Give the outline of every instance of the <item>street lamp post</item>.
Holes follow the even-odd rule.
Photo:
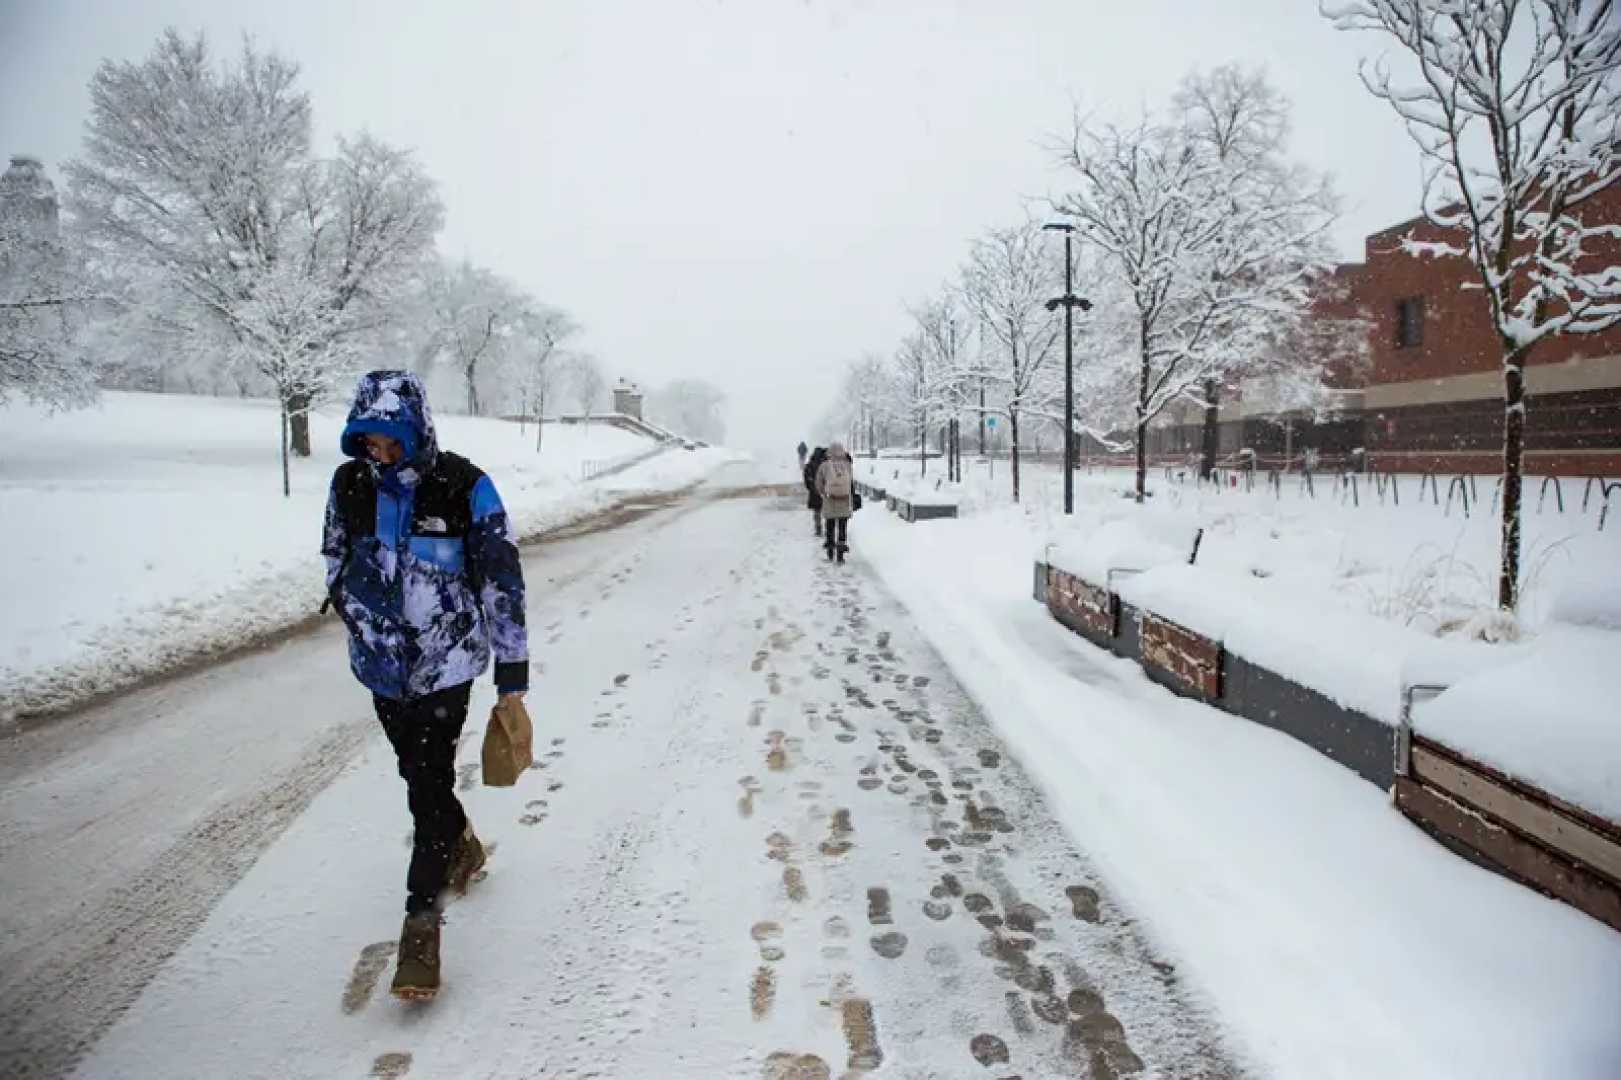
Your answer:
[[[1044,230],[1064,232],[1065,294],[1047,302],[1047,310],[1052,311],[1061,305],[1064,309],[1065,325],[1065,385],[1066,419],[1064,435],[1064,513],[1072,516],[1074,504],[1074,422],[1073,347],[1073,311],[1078,306],[1083,313],[1091,308],[1091,302],[1075,295],[1073,288],[1072,240],[1075,226],[1068,222],[1050,222],[1043,225]]]

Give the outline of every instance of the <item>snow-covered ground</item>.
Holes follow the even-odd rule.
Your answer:
[[[1042,529],[1013,509],[909,526],[884,513],[859,515],[851,536],[1008,741],[1075,838],[1192,986],[1212,997],[1267,1075],[1314,1078],[1621,1077],[1621,937],[1597,921],[1465,862],[1436,844],[1389,807],[1388,796],[1285,735],[1174,696],[1148,680],[1139,668],[1069,634],[1031,599],[1031,547]],[[1613,761],[1582,763],[1586,773],[1617,783]],[[1614,694],[1566,694],[1551,700],[1597,706]],[[1583,650],[1552,674],[1567,678],[1593,658]],[[1550,717],[1546,706],[1526,717],[1525,741]],[[1536,697],[1534,686],[1481,688],[1482,692]],[[1583,718],[1584,728],[1613,723],[1613,710]],[[1243,534],[1266,525],[1234,522]]]
[[[8,523],[5,560],[0,561],[0,595],[7,596],[7,615],[0,623],[0,720],[16,713],[63,706],[217,648],[229,648],[309,617],[323,598],[319,544],[323,508],[332,471],[341,460],[336,441],[344,418],[340,408],[311,417],[313,457],[293,464],[291,498],[282,498],[276,411],[272,402],[108,392],[93,409],[54,415],[20,404],[0,409],[0,518]],[[470,457],[493,476],[523,536],[578,518],[632,492],[670,490],[692,482],[726,459],[725,451],[668,452],[615,476],[583,484],[584,461],[615,461],[653,448],[648,439],[609,427],[547,426],[543,453],[535,453],[534,430],[505,422],[438,415],[441,445]]]
[[[1398,476],[1399,506],[1387,492],[1383,501],[1367,476],[1358,478],[1358,506],[1338,490],[1332,474],[1314,477],[1315,499],[1304,494],[1299,476],[1286,476],[1277,495],[1258,477],[1255,491],[1166,482],[1163,470],[1149,470],[1149,502],[1140,508],[1125,497],[1132,487],[1131,470],[1102,468],[1076,473],[1076,514],[1067,522],[1062,514],[1062,474],[1056,465],[1026,465],[1023,470],[1023,505],[1045,543],[1074,556],[1075,569],[1089,577],[1116,566],[1136,568],[1186,563],[1201,528],[1197,562],[1201,578],[1225,580],[1259,595],[1287,594],[1320,606],[1357,615],[1367,614],[1427,636],[1456,635],[1470,620],[1495,607],[1499,536],[1492,477],[1476,478],[1479,501],[1465,518],[1459,495],[1447,506],[1448,477],[1439,478],[1439,507],[1416,476]],[[1595,484],[1582,511],[1583,481],[1563,479],[1564,512],[1560,514],[1553,486],[1542,499],[1540,478],[1525,482],[1523,627],[1532,633],[1546,621],[1556,597],[1595,567],[1621,567],[1621,499],[1614,499],[1604,532],[1597,527],[1602,498]],[[982,463],[970,457],[964,459],[963,514],[970,515],[1009,504],[1008,462]],[[859,470],[882,484],[895,477],[916,483],[917,461],[860,461]],[[927,488],[945,474],[943,461],[929,461]]]
[[[1028,567],[1036,558],[1114,590],[1127,602],[1175,621],[1347,707],[1394,725],[1399,719],[1404,684],[1455,685],[1456,692],[1417,709],[1417,725],[1463,751],[1611,819],[1621,802],[1621,727],[1609,721],[1613,681],[1606,666],[1592,658],[1621,651],[1621,515],[1598,530],[1598,491],[1583,514],[1578,484],[1569,484],[1562,515],[1552,486],[1540,510],[1532,499],[1525,520],[1525,582],[1517,642],[1481,640],[1505,635],[1495,605],[1496,519],[1488,502],[1466,519],[1456,498],[1451,509],[1418,499],[1418,477],[1399,477],[1401,504],[1362,485],[1360,506],[1320,476],[1315,500],[1304,492],[1300,477],[1284,478],[1281,492],[1168,484],[1161,469],[1151,473],[1151,497],[1143,507],[1130,500],[1131,472],[1102,469],[1076,476],[1076,514],[1061,515],[1061,474],[1055,465],[1027,468],[1023,506],[1010,508],[1007,463],[970,463],[959,494],[969,522],[988,515],[1002,523],[997,558]],[[861,462],[863,473],[882,484],[898,472],[916,486],[916,462]],[[1476,486],[1487,497],[1495,481],[1484,477]]]
[[[1153,1076],[1247,1076],[1212,1001],[1182,978],[1176,958],[1155,952],[997,734],[903,611],[861,565],[829,566],[815,546],[799,497],[762,494],[759,482],[792,477],[736,467],[700,491],[626,526],[528,549],[538,765],[512,790],[477,785],[478,734],[491,691],[481,679],[458,769],[474,822],[495,848],[488,879],[447,909],[444,993],[428,1008],[404,1006],[386,996],[408,852],[403,788],[363,691],[348,677],[336,626],[132,697],[115,719],[108,708],[22,734],[0,763],[1,1007],[17,1026],[0,1073],[30,1050],[50,1073],[79,1057],[79,1077],[321,1078],[338,1076],[747,1078],[1129,1075],[1140,1060]],[[78,902],[55,906],[42,898],[71,887]]]
[[[539,766],[513,791],[478,787],[476,736],[460,754],[463,797],[494,852],[489,878],[448,908],[445,993],[429,1008],[404,1007],[386,997],[407,852],[403,790],[364,693],[349,677],[336,624],[9,737],[0,760],[0,1009],[10,1024],[0,1073],[95,1077],[563,1076],[796,1079],[875,1072],[899,1077],[1124,1075],[1305,1078],[1614,1077],[1621,1058],[1621,938],[1593,920],[1458,860],[1403,820],[1375,788],[1282,735],[1171,695],[1125,663],[1069,635],[1029,598],[1033,521],[1013,509],[915,526],[866,510],[853,523],[854,562],[838,569],[819,557],[798,493],[772,498],[760,483],[793,483],[792,467],[724,469],[695,495],[630,503],[601,528],[527,550]],[[473,736],[492,696],[485,679],[473,699]]]

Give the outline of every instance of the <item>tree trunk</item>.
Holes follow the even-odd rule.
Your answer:
[[[1139,418],[1136,430],[1136,463],[1135,486],[1135,501],[1140,504],[1144,502],[1145,496],[1146,464],[1146,441],[1147,423],[1146,419]]]
[[[290,497],[289,427],[289,420],[287,406],[284,399],[280,413],[280,434],[283,489],[284,498]]]
[[[1504,373],[1504,430],[1502,483],[1501,554],[1498,595],[1498,605],[1504,611],[1515,611],[1518,602],[1521,537],[1521,498],[1524,430],[1526,415],[1523,366],[1526,358],[1525,351],[1513,351],[1506,354]]]
[[[987,451],[987,420],[985,411],[986,401],[985,381],[983,376],[980,381],[979,394],[978,442],[980,458],[985,458]]]
[[[309,425],[309,410],[312,403],[311,395],[306,392],[293,392],[286,395],[284,408],[290,429],[291,453],[301,457],[310,457],[312,452]]]
[[[478,416],[480,407],[476,384],[476,363],[463,367],[467,390],[467,403],[469,415]]]
[[[1017,505],[1021,499],[1021,462],[1019,440],[1019,413],[1016,403],[1009,403],[1009,425],[1012,442],[1011,447],[1012,482],[1013,500]]]
[[[1137,409],[1135,501],[1141,504],[1145,499],[1146,461],[1146,431],[1148,423],[1148,404],[1150,372],[1148,333],[1147,325],[1140,322],[1140,367],[1139,390]]]
[[[544,411],[545,395],[542,393],[537,396],[536,428],[537,426],[536,452],[540,454],[542,447],[544,420]]]
[[[1202,452],[1200,474],[1201,480],[1209,480],[1214,471],[1219,447],[1219,432],[1218,403],[1219,383],[1214,378],[1205,380],[1206,406],[1204,412]]]
[[[927,414],[925,413],[919,424],[918,431],[920,458],[920,476],[927,476]]]

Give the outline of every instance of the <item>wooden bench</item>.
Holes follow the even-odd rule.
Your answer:
[[[913,502],[904,498],[891,497],[891,506],[902,519],[908,522],[941,519],[949,519],[958,517],[958,508],[956,504],[935,504],[920,502]]]
[[[1398,762],[1394,799],[1400,811],[1458,853],[1572,906],[1621,931],[1621,824],[1603,819],[1441,743],[1415,733],[1408,736],[1405,762]]]

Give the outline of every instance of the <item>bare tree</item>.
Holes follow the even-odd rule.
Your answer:
[[[487,269],[465,261],[444,265],[430,280],[430,294],[438,325],[438,338],[464,383],[468,414],[481,416],[480,376],[505,355],[524,320],[527,298],[505,279]]]
[[[816,429],[830,437],[843,439],[853,454],[862,449],[874,455],[882,441],[888,438],[890,421],[901,416],[905,410],[896,401],[897,380],[891,366],[880,355],[869,354],[847,365],[834,396]]]
[[[1178,118],[1167,124],[1146,119],[1131,127],[1092,127],[1078,119],[1062,158],[1077,174],[1079,187],[1055,206],[1074,220],[1081,237],[1096,250],[1129,306],[1130,338],[1105,356],[1135,367],[1136,498],[1145,494],[1147,433],[1150,422],[1173,401],[1181,399],[1208,405],[1214,385],[1236,377],[1267,355],[1264,343],[1277,333],[1278,321],[1299,318],[1310,308],[1310,279],[1328,264],[1324,236],[1333,219],[1333,201],[1324,182],[1265,158],[1223,151],[1220,139]]]
[[[887,377],[883,357],[869,353],[851,366],[846,375],[846,389],[847,399],[852,408],[848,429],[852,447],[864,442],[868,453],[875,455],[879,447],[881,425],[887,440],[889,422],[895,411],[889,394],[891,385]]]
[[[526,415],[532,405],[536,428],[536,453],[542,450],[545,411],[547,400],[558,380],[562,343],[577,332],[578,326],[562,311],[533,303],[524,309],[520,317],[524,342],[523,374],[521,382],[524,401],[522,415]]]
[[[1369,91],[1392,106],[1419,148],[1424,165],[1423,205],[1433,237],[1410,236],[1405,245],[1411,254],[1467,258],[1475,268],[1486,309],[1500,342],[1504,405],[1502,510],[1498,606],[1512,612],[1519,599],[1522,472],[1526,407],[1525,367],[1538,343],[1556,334],[1594,334],[1621,324],[1621,271],[1614,242],[1621,227],[1597,199],[1621,178],[1621,6],[1610,0],[1355,0],[1320,3],[1320,10],[1342,30],[1374,30],[1398,44],[1416,67],[1416,79],[1399,82],[1386,64],[1362,65],[1362,78]]]
[[[981,423],[986,409],[985,382],[994,382],[1001,391],[999,413],[1008,419],[1012,447],[1011,476],[1013,502],[1021,500],[1020,423],[1025,412],[1050,395],[1042,385],[1050,373],[1049,363],[1062,340],[1063,318],[1048,308],[1048,302],[1063,289],[1062,279],[1042,241],[1043,234],[1039,223],[1028,221],[1014,227],[994,229],[973,243],[968,262],[963,271],[963,296],[968,308],[1002,356],[1002,363],[993,368],[976,367],[967,373],[969,384],[978,386]]]
[[[607,383],[600,364],[595,357],[587,353],[579,353],[571,358],[569,380],[587,427],[595,409],[605,394]]]
[[[106,299],[90,283],[86,267],[61,236],[55,190],[37,159],[16,156],[0,181],[0,404],[14,392],[55,409],[85,405],[95,396],[95,369],[82,345],[82,329],[94,305]]]
[[[651,420],[684,436],[714,445],[724,441],[726,428],[723,411],[726,400],[725,393],[705,379],[677,379],[650,393],[646,405]]]
[[[1266,203],[1280,190],[1318,200],[1311,210],[1332,214],[1333,198],[1300,168],[1292,171],[1282,160],[1290,130],[1290,102],[1257,71],[1247,71],[1235,65],[1226,65],[1205,73],[1194,71],[1184,77],[1171,102],[1181,128],[1190,142],[1212,155],[1220,165],[1224,184],[1240,188],[1245,196]],[[1208,479],[1214,470],[1219,446],[1219,405],[1223,393],[1244,377],[1258,375],[1260,366],[1272,366],[1271,381],[1295,383],[1282,368],[1290,362],[1291,354],[1250,342],[1252,353],[1205,377],[1201,389],[1205,404],[1200,475]],[[1278,323],[1261,337],[1279,340],[1295,332],[1284,322],[1304,322],[1310,310],[1303,304],[1279,313]],[[1300,361],[1308,376],[1313,366],[1307,356]]]
[[[926,449],[931,419],[943,423],[957,416],[966,403],[965,392],[971,382],[978,351],[974,344],[972,318],[964,309],[958,289],[946,287],[931,299],[913,309],[917,342],[923,351],[922,368],[925,379],[911,382],[915,393],[909,405],[917,416],[920,430],[920,468],[926,473],[927,456]]]
[[[173,307],[149,313],[175,330],[174,339],[249,363],[275,386],[292,453],[309,454],[308,410],[335,386],[359,336],[375,330],[388,293],[432,241],[443,215],[434,187],[409,156],[366,136],[340,141],[338,156],[326,162],[311,158],[309,97],[296,89],[297,65],[245,43],[236,65],[216,65],[202,36],[188,41],[171,29],[141,64],[104,61],[91,80],[92,115],[83,158],[67,166],[75,218],[104,257],[156,277]]]

